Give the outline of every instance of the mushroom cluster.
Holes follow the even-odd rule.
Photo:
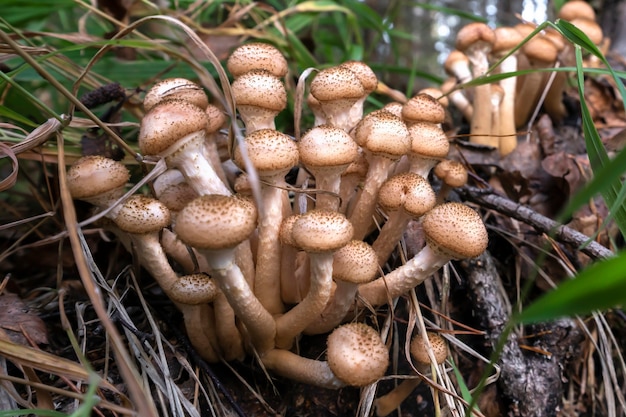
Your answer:
[[[537,27],[530,23],[521,23],[511,27],[499,27],[493,30],[484,23],[471,23],[462,28],[457,34],[456,47],[447,57],[444,67],[450,78],[442,85],[442,91],[449,95],[449,99],[470,124],[470,142],[496,149],[502,157],[512,152],[517,146],[517,130],[526,127],[537,108],[542,106],[556,124],[568,114],[562,99],[567,81],[567,72],[547,72],[545,69],[574,66],[574,50],[556,30],[549,27],[532,37],[519,48],[522,43]],[[589,36],[590,40],[602,49],[607,44],[590,3],[580,0],[573,0],[565,3],[559,11],[558,18],[569,21]],[[472,88],[459,90],[458,86],[485,75],[489,67],[497,63],[494,72],[505,73],[528,70],[534,70],[523,75],[506,77],[497,82],[477,85]],[[586,64],[590,66],[598,65],[592,56]]]
[[[431,169],[438,164],[437,174],[448,187],[459,186],[459,166],[445,162],[449,145],[441,126],[445,113],[441,104],[428,94],[419,94],[405,102],[363,115],[363,102],[378,84],[372,69],[360,62],[349,62],[320,71],[311,82],[307,102],[317,121],[298,141],[276,129],[275,116],[286,107],[287,95],[283,78],[287,73],[287,62],[277,49],[267,44],[253,43],[238,47],[227,61],[235,104],[245,128],[245,140],[228,155],[219,152],[220,132],[226,121],[225,114],[210,102],[200,87],[185,79],[167,79],[154,86],[145,96],[145,113],[139,133],[139,148],[144,155],[163,159],[169,169],[153,183],[153,196],[136,195],[124,200],[125,187],[130,178],[125,166],[102,157],[84,157],[69,169],[68,180],[72,195],[107,211],[108,225],[180,309],[192,344],[207,361],[237,360],[254,354],[269,371],[295,380],[324,387],[364,386],[384,377],[389,363],[388,350],[377,329],[361,322],[358,312],[365,305],[377,308],[413,289],[451,260],[478,256],[487,247],[487,232],[478,213],[460,202],[445,202],[445,189],[436,194],[428,179]],[[402,238],[403,231],[410,220],[421,221],[426,244],[416,256],[397,267],[387,261]],[[327,334],[327,360],[304,358],[292,349],[302,334]],[[253,167],[260,180],[261,197],[254,199],[246,184],[246,167]],[[287,174],[297,169],[296,184],[286,182]],[[233,168],[240,177],[233,180]]]

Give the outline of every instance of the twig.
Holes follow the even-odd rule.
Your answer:
[[[499,195],[490,189],[481,189],[467,186],[456,190],[465,199],[513,218],[531,226],[540,232],[549,234],[558,241],[569,244],[579,249],[580,251],[594,259],[607,258],[614,256],[613,252],[590,238],[584,234],[540,214],[525,205],[517,203],[505,197]]]

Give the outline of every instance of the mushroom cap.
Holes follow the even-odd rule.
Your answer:
[[[596,16],[595,12],[591,5],[588,2],[580,0],[570,0],[563,5],[558,12],[558,18],[570,21],[579,18],[584,18],[588,19],[595,20]]]
[[[357,159],[358,155],[358,146],[351,136],[342,129],[329,125],[321,125],[311,129],[304,134],[299,141],[298,146],[302,163],[308,168],[318,172],[325,168],[334,169],[346,167]]]
[[[287,135],[274,129],[260,129],[250,133],[245,137],[245,141],[249,158],[261,177],[268,177],[278,175],[284,175],[299,162],[298,144]],[[236,147],[234,157],[234,161],[241,169],[245,166],[240,147]]]
[[[428,212],[422,218],[422,226],[426,240],[431,249],[435,252],[453,259],[466,259],[478,256],[486,250],[488,242],[488,234],[483,222],[478,213],[462,203],[452,202],[438,205]]]
[[[419,122],[427,122],[435,124],[443,123],[445,119],[445,109],[441,103],[435,98],[428,94],[422,93],[416,95],[411,98],[403,105],[402,112],[402,118],[409,124]]]
[[[158,155],[167,150],[179,140],[193,133],[203,131],[207,128],[208,118],[203,109],[186,101],[177,99],[163,101],[154,106],[142,119],[138,140],[140,149],[143,154],[150,155]]]
[[[158,232],[170,224],[171,220],[170,212],[164,204],[158,200],[144,195],[133,195],[124,202],[117,216],[114,220],[119,229],[125,232],[133,234],[142,234]]]
[[[558,56],[558,50],[552,41],[540,36],[535,36],[528,41],[522,48],[522,50],[527,57],[531,64],[541,66],[552,65],[556,60]]]
[[[329,366],[334,374],[342,381],[348,385],[361,387],[369,384],[381,378],[385,373],[389,363],[388,350],[378,333],[371,327],[363,323],[348,323],[337,328],[328,336],[327,347],[327,358]]]
[[[361,83],[364,89],[366,94],[370,94],[372,92],[376,89],[378,84],[378,80],[376,75],[373,71],[368,65],[361,61],[350,60],[352,61],[347,61],[339,65],[341,67],[346,68],[354,73],[357,77]]]
[[[208,97],[202,88],[198,85],[185,78],[168,78],[157,83],[149,89],[145,96],[143,103],[146,112],[162,101],[172,99],[180,99],[191,103],[203,109],[207,107],[208,103]]]
[[[174,229],[181,241],[190,246],[200,249],[216,250],[232,248],[248,238],[256,228],[257,212],[256,207],[250,200],[236,196],[228,196],[212,194],[199,197],[188,204],[178,215]]]
[[[321,70],[312,81],[310,87],[310,92],[316,99],[322,103],[329,101],[340,100],[349,100],[355,102],[367,94],[357,75],[352,71],[344,67],[338,66]]]
[[[402,156],[407,153],[410,147],[410,139],[408,130],[405,123],[400,118],[389,112],[384,110],[377,110],[364,117],[357,125],[354,130],[354,139],[361,147],[365,148],[375,155],[380,155],[392,159],[398,159]]]
[[[198,197],[198,193],[187,183],[185,178],[179,170],[175,169],[169,169],[157,177],[153,184],[153,188],[156,196],[170,211],[177,212],[183,209],[186,204]]]
[[[395,115],[400,118],[402,118],[402,113],[403,103],[402,103],[396,101],[392,102],[391,102],[384,105],[381,110],[384,110],[389,112]]]
[[[253,42],[239,46],[232,52],[227,61],[227,68],[234,78],[236,78],[252,70],[260,69],[267,71],[276,77],[280,78],[286,75],[288,68],[287,61],[281,52],[275,47],[269,44],[257,42]]]
[[[461,187],[467,183],[468,173],[464,165],[458,161],[446,159],[444,159],[437,164],[434,168],[433,173],[446,184],[451,187]]]
[[[422,89],[417,93],[420,94],[425,94],[437,100],[444,108],[444,109],[448,107],[449,105],[449,100],[447,96],[445,96],[441,89],[434,87],[427,87]]]
[[[219,130],[226,123],[227,119],[226,115],[221,109],[214,105],[210,104],[204,109],[208,119],[207,129],[207,133],[213,133]]]
[[[434,207],[436,203],[436,196],[429,182],[421,176],[411,172],[407,172],[392,176],[383,183],[379,189],[378,200],[380,204],[384,209],[393,211],[401,209],[412,216],[419,217],[423,215]]]
[[[360,240],[352,240],[333,254],[333,277],[335,280],[359,284],[370,282],[378,275],[379,267],[376,251],[368,244]]]
[[[287,101],[287,96],[285,87],[283,83],[279,78],[264,70],[253,70],[241,75],[232,83],[231,88],[237,106],[252,106],[261,108],[278,113],[286,107]]]
[[[457,34],[456,43],[455,47],[459,50],[463,52],[469,51],[471,49],[483,49],[487,51],[490,51],[495,41],[495,35],[493,30],[487,25],[481,22],[472,22],[461,28]]]
[[[299,214],[296,214],[285,217],[281,223],[279,231],[279,239],[283,244],[298,248],[298,246],[294,238],[293,231],[293,227],[296,221],[300,216]]]
[[[449,140],[441,128],[436,124],[424,122],[419,122],[411,125],[408,129],[411,140],[411,147],[410,152],[415,155],[425,159],[430,159],[441,160],[447,157],[449,150]]]
[[[353,227],[349,220],[342,214],[335,211],[323,209],[316,209],[298,216],[293,225],[291,231],[292,238],[296,246],[309,253],[318,253],[334,251],[344,246],[352,239],[353,233]]]
[[[213,302],[219,291],[214,281],[208,275],[199,273],[181,276],[167,292],[168,296],[172,301],[187,305],[197,305]]]
[[[427,348],[422,335],[418,334],[412,338],[410,346],[410,352],[415,361],[422,365],[427,365],[431,363],[428,355]],[[437,364],[443,363],[446,359],[448,355],[448,346],[446,340],[438,334],[433,332],[427,332],[427,336],[433,351]]]
[[[521,43],[524,38],[519,31],[512,27],[503,26],[497,28],[494,30],[495,36],[495,41],[492,48],[492,54],[497,57],[506,55],[508,52],[516,47]]]
[[[121,163],[112,159],[97,155],[83,157],[76,161],[69,169],[67,173],[67,183],[71,196],[75,199],[82,199],[100,195],[107,192],[123,187],[130,180],[130,174],[127,168]]]

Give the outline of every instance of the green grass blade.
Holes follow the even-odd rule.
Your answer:
[[[574,279],[561,283],[557,289],[546,294],[530,305],[518,316],[513,319],[520,323],[531,323],[551,320],[561,317],[587,314],[593,311],[605,309],[622,304],[626,301],[626,253],[621,253],[620,256],[597,262],[580,272]]]

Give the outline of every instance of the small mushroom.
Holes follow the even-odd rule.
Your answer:
[[[306,168],[315,178],[316,189],[324,191],[316,195],[316,208],[338,210],[340,205],[339,198],[341,176],[348,166],[358,158],[358,145],[344,130],[328,125],[321,125],[311,129],[303,135],[298,144],[301,160]]]
[[[264,70],[253,70],[243,74],[234,80],[231,86],[237,109],[245,125],[247,134],[262,129],[275,129],[275,118],[281,111],[285,109],[287,102],[287,95],[284,84],[279,78]]]
[[[311,95],[319,102],[327,123],[349,132],[354,126],[350,111],[353,105],[367,95],[365,90],[361,82],[355,73],[344,67],[332,67],[321,71],[317,74],[311,83],[310,90]]]

